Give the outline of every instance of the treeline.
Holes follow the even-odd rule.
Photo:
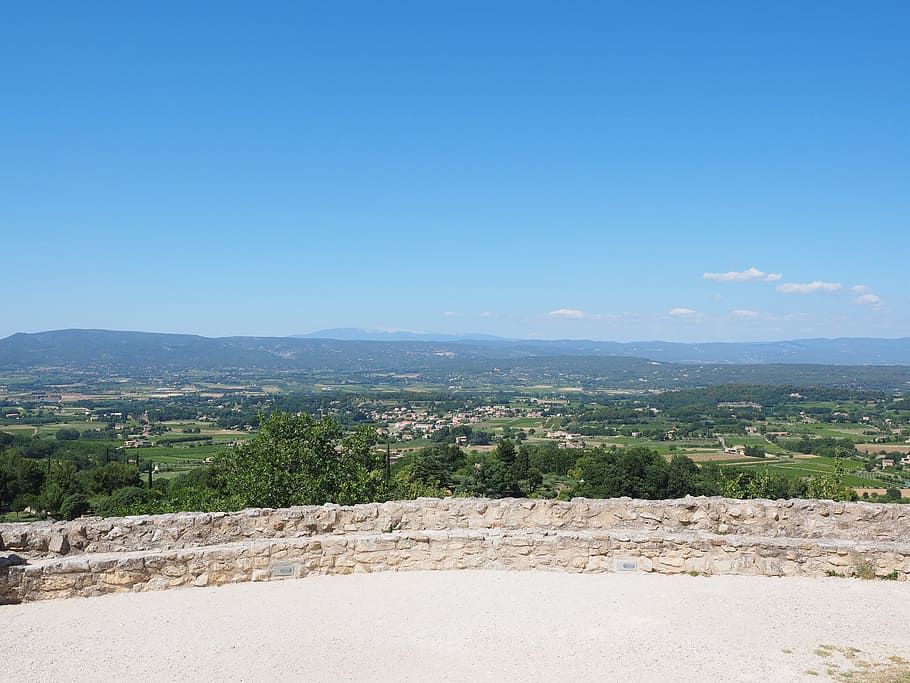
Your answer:
[[[827,457],[849,457],[858,456],[854,441],[848,438],[820,437],[812,438],[808,436],[804,436],[799,439],[783,439],[778,441],[779,445],[789,451],[797,453],[804,453]]]
[[[346,431],[335,419],[273,411],[252,440],[223,452],[215,464],[169,480],[160,479],[144,486],[138,466],[117,460],[122,456],[93,442],[43,439],[0,434],[0,510],[32,509],[55,518],[72,518],[91,511],[102,516],[194,510],[210,511],[327,503],[349,504],[426,496],[539,497],[556,498],[626,496],[651,499],[671,498],[689,495],[722,495],[741,498],[782,498],[795,497],[855,499],[854,491],[843,485],[844,469],[808,480],[784,478],[764,470],[723,468],[709,463],[700,467],[687,457],[678,455],[669,460],[647,447],[579,449],[560,449],[553,443],[534,445],[502,438],[489,453],[468,453],[453,443],[434,443],[391,464],[377,447],[376,431],[365,427]]]
[[[843,484],[844,469],[808,480],[787,478],[765,470],[743,469],[707,464],[700,466],[686,456],[678,455],[669,460],[648,447],[610,448],[601,447],[581,452],[571,449],[559,449],[554,445],[537,446],[523,445],[518,451],[509,441],[502,441],[486,456],[469,456],[453,445],[429,446],[403,460],[395,475],[396,483],[423,490],[423,495],[468,495],[488,497],[557,497],[565,500],[574,497],[606,498],[626,496],[647,499],[666,499],[689,495],[724,496],[738,498],[830,498],[840,500],[856,499],[854,491]],[[563,478],[563,484],[554,486],[551,474]]]
[[[430,434],[429,439],[434,442],[439,443],[446,443],[453,442],[460,437],[464,437],[467,441],[467,445],[489,445],[492,441],[494,436],[492,432],[485,430],[472,428],[470,425],[460,425],[451,427],[444,426],[435,430]]]
[[[138,487],[141,483],[139,469],[134,465],[121,462],[122,456],[108,447],[99,444],[16,436],[0,432],[0,511],[7,510],[19,511],[30,509],[58,518],[72,519],[86,513],[94,507],[93,502],[98,502],[124,487]]]

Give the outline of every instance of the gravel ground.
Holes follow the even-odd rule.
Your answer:
[[[902,659],[910,661],[910,584],[878,581],[725,576],[707,577],[618,574],[587,575],[537,572],[458,571],[317,576],[303,579],[0,606],[0,680],[105,681],[117,680],[268,681],[508,680],[647,681],[690,680],[745,681],[848,680],[856,671],[861,680],[910,680],[883,677],[909,670]]]

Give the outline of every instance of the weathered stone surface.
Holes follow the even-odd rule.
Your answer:
[[[61,533],[57,533],[50,537],[48,544],[48,548],[49,552],[63,555],[68,553],[70,549],[70,545],[66,535]]]
[[[484,568],[614,572],[618,559],[636,559],[637,571],[666,573],[877,576],[905,580],[910,572],[910,511],[900,506],[833,503],[829,501],[735,501],[717,498],[686,498],[678,501],[596,500],[577,499],[571,502],[520,500],[425,499],[348,507],[335,506],[250,510],[233,513],[185,513],[106,520],[84,519],[73,522],[2,526],[8,548],[11,539],[26,549],[16,563],[0,554],[0,601],[35,600],[59,597],[100,595],[121,590],[156,590],[187,585],[202,586],[329,573]],[[271,571],[277,565],[292,568],[290,574]]]

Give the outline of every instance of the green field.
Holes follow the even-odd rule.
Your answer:
[[[776,461],[760,461],[744,464],[743,467],[758,468],[767,468],[770,472],[789,478],[796,478],[822,476],[834,473],[836,460],[832,458],[820,457],[802,459],[787,459]],[[855,487],[882,486],[884,482],[846,474],[843,482],[848,486]],[[848,472],[865,472],[862,463],[847,459],[842,459],[842,464]]]

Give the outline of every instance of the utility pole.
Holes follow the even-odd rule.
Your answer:
[[[386,441],[387,449],[385,463],[385,473],[387,483],[390,479],[390,440],[388,436]]]

